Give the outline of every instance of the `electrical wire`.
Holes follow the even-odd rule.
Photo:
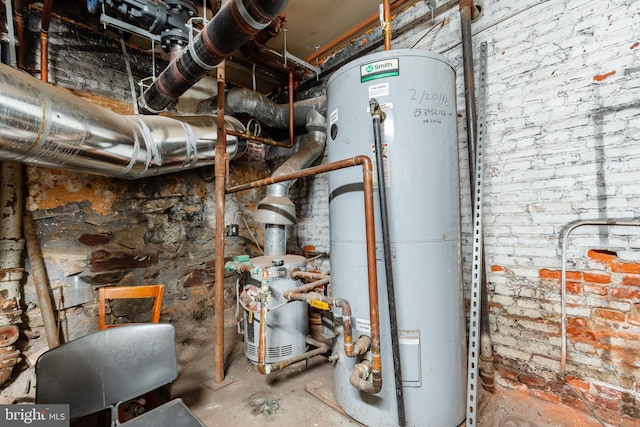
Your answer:
[[[245,226],[254,243],[262,254],[264,255],[264,251],[258,242],[257,239],[249,226],[243,213],[239,211],[238,211],[235,216],[236,218],[236,222],[238,216],[242,219]]]

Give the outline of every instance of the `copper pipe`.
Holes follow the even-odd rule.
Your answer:
[[[253,135],[247,132],[240,132],[229,130],[227,130],[225,134],[235,136],[239,138],[248,140],[260,143],[265,145],[282,147],[287,148],[292,148],[293,144],[291,142],[287,143],[280,142],[272,139]]]
[[[225,262],[224,247],[224,223],[225,203],[226,169],[225,153],[226,154],[224,110],[225,78],[225,64],[223,60],[217,67],[217,85],[218,93],[217,116],[217,139],[215,149],[215,162],[214,166],[215,186],[215,280],[214,303],[215,329],[215,369],[214,382],[219,383],[224,382],[224,266]]]
[[[294,82],[293,73],[291,70],[289,73],[289,97],[288,95],[289,101],[289,144],[292,148],[294,144],[294,93],[293,95],[294,87]]]
[[[26,50],[24,34],[24,22],[22,14],[23,8],[23,4],[22,0],[14,0],[14,20],[16,23],[16,28],[19,48],[18,53],[18,60],[17,64],[19,69],[24,69],[24,59]]]
[[[390,14],[391,16],[390,4],[390,0],[384,0],[383,5],[383,14],[384,26],[383,30],[384,44],[384,50],[391,50],[391,44],[392,32],[391,21]]]
[[[48,34],[51,16],[52,14],[53,0],[45,0],[41,19],[40,38],[40,70],[41,80],[48,83]]]
[[[327,43],[312,54],[303,59],[307,62],[310,62],[324,55],[361,33],[370,28],[379,22],[379,14],[376,13],[361,23]],[[398,0],[390,5],[390,11],[393,11],[410,2],[410,0]]]
[[[376,263],[373,187],[372,163],[369,157],[361,155],[339,161],[325,164],[282,175],[275,176],[228,188],[227,193],[234,193],[290,180],[346,168],[361,165],[363,170],[365,226],[369,305],[371,328],[372,380],[358,389],[370,393],[376,393],[380,391],[382,386],[382,365],[380,349],[380,335],[377,270]]]
[[[306,293],[298,288],[286,291],[283,295],[285,299],[293,301],[302,301],[310,304],[314,301],[318,301],[327,304],[327,306],[340,307],[342,315],[343,327],[343,337],[345,354],[349,357],[353,357],[358,355],[353,353],[353,339],[351,318],[352,314],[350,303],[345,299],[337,297],[329,297],[316,292],[306,292]]]
[[[260,303],[260,318],[258,352],[258,360],[257,364],[259,373],[268,374],[267,367],[265,363],[267,320],[267,316],[270,293],[268,285],[269,277],[267,268],[261,268],[261,274]]]
[[[265,370],[267,374],[271,372],[285,368],[293,364],[301,361],[306,360],[318,355],[322,355],[328,353],[330,349],[329,345],[318,341],[308,336],[306,338],[306,343],[317,347],[317,348],[295,356],[291,358],[278,362],[272,364],[266,365]]]
[[[296,270],[298,271],[293,271],[290,275],[292,279],[299,279],[312,280],[316,281],[328,278],[330,278],[330,275],[325,275],[325,274]]]
[[[55,319],[54,310],[50,295],[49,282],[47,276],[42,254],[37,238],[31,213],[26,210],[23,221],[23,227],[28,255],[31,266],[31,270],[36,288],[37,295],[49,348],[54,348],[60,345],[60,341]]]

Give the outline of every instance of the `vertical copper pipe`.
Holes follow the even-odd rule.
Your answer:
[[[225,64],[223,60],[217,67],[217,87],[218,91],[217,112],[217,139],[215,149],[215,162],[214,166],[215,186],[215,279],[214,306],[215,328],[215,367],[214,382],[221,383],[224,379],[225,368],[224,363],[224,263],[224,224],[226,173],[226,141],[224,117],[225,71]]]
[[[360,155],[350,158],[305,169],[281,175],[275,176],[228,188],[227,193],[234,193],[273,184],[328,172],[358,165],[362,165],[364,192],[363,191],[365,218],[365,236],[368,282],[369,304],[369,313],[371,325],[371,353],[372,357],[371,366],[372,381],[360,382],[358,386],[361,391],[374,394],[380,391],[382,387],[382,363],[380,349],[380,335],[378,289],[375,236],[373,186],[373,174],[372,163],[369,157]]]
[[[18,60],[17,64],[19,69],[24,69],[24,60],[26,49],[24,35],[24,23],[22,13],[23,8],[23,4],[22,0],[14,0],[14,19],[16,23],[16,28],[19,48],[18,53]]]
[[[289,74],[289,135],[290,142],[289,144],[291,148],[294,144],[294,94],[293,96],[294,84],[293,71],[290,71]]]
[[[384,0],[383,5],[383,13],[384,27],[383,31],[384,41],[384,50],[390,50],[391,48],[392,29],[391,24],[391,19],[390,0]]]
[[[48,34],[51,16],[52,14],[53,0],[45,0],[41,19],[40,38],[40,48],[41,46],[40,58],[41,80],[48,83]]]
[[[40,307],[47,340],[49,348],[54,348],[60,345],[60,341],[58,331],[56,327],[56,320],[50,294],[48,280],[44,263],[41,251],[36,234],[31,214],[28,210],[24,215],[23,224],[23,229],[25,237],[27,250],[33,276],[36,287],[36,291]]]

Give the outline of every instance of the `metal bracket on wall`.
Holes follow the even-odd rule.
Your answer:
[[[487,42],[481,43],[479,67],[479,79],[477,103],[478,108],[477,129],[477,146],[475,156],[475,169],[474,173],[475,187],[475,193],[473,197],[473,235],[471,295],[470,306],[467,382],[466,419],[466,427],[472,427],[477,425],[477,407],[478,363],[480,348],[480,332],[479,334],[481,295],[482,290],[481,279],[483,274],[482,267],[483,248],[482,215],[483,191],[482,186],[484,173],[483,156],[485,135],[486,113],[486,58]]]

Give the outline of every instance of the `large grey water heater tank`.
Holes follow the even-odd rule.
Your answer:
[[[367,155],[374,159],[372,118],[369,109],[369,100],[374,97],[381,105],[386,117],[382,125],[383,151],[398,322],[403,391],[407,426],[456,427],[465,417],[465,327],[462,294],[458,154],[455,81],[455,71],[443,55],[416,50],[388,50],[361,58],[341,68],[329,80],[327,90],[328,110],[328,161],[332,162],[358,155]],[[368,306],[362,173],[360,168],[350,168],[329,173],[332,295],[344,297],[352,304],[354,337],[371,332]],[[353,418],[368,426],[396,426],[398,422],[387,294],[380,225],[376,217],[383,389],[373,396],[351,387],[349,377],[358,359],[345,356],[341,334],[334,344],[334,354],[340,355],[334,370],[334,391],[338,404]],[[379,218],[378,195],[375,190],[376,214]]]

